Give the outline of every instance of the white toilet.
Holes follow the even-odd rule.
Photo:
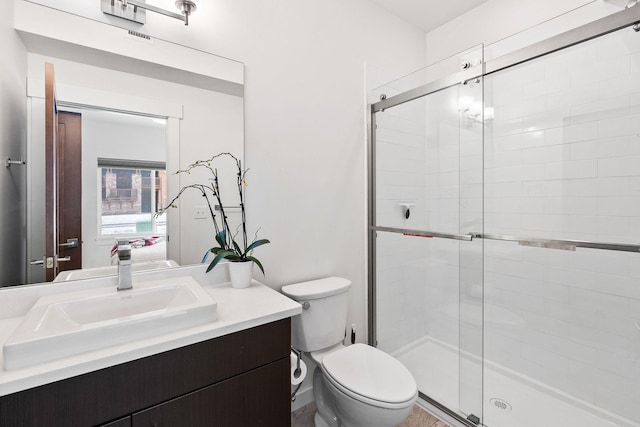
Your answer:
[[[348,291],[352,282],[344,278],[332,277],[282,287],[283,293],[303,305],[302,314],[293,318],[292,331],[292,346],[309,354],[318,366],[314,372],[313,385],[317,411],[314,421],[316,427],[390,427],[401,423],[410,413],[418,395],[417,385],[411,373],[395,358],[373,347],[362,344],[343,346],[348,306]]]

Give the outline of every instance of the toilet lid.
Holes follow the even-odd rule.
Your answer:
[[[373,347],[362,344],[354,344],[324,357],[321,364],[330,381],[355,394],[376,401],[386,403],[403,403],[414,399],[417,394],[417,385],[412,375],[405,366],[391,356]]]

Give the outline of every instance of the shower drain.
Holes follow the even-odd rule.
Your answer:
[[[493,398],[488,402],[494,406],[501,410],[508,411],[512,410],[512,406],[507,402],[501,399],[497,398]]]

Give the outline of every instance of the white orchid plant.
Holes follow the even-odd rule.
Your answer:
[[[210,212],[215,231],[215,239],[218,245],[208,250],[203,259],[203,264],[211,253],[215,254],[206,271],[211,271],[221,260],[226,259],[231,262],[242,262],[253,261],[264,274],[263,264],[251,254],[255,248],[271,242],[266,239],[257,239],[257,233],[250,244],[247,234],[244,198],[244,188],[247,184],[245,177],[248,170],[242,169],[241,161],[231,153],[225,152],[213,156],[207,160],[199,160],[189,165],[186,169],[177,171],[174,175],[189,174],[195,170],[204,169],[211,174],[208,184],[193,184],[182,187],[178,194],[171,200],[167,206],[159,211],[157,215],[162,215],[169,207],[177,208],[176,202],[187,189],[194,189],[199,191],[206,202]],[[214,161],[222,157],[229,157],[235,161],[237,168],[237,187],[239,195],[242,222],[241,229],[232,234],[225,211],[225,206],[222,202],[217,169],[213,166]],[[214,198],[220,211],[219,219],[215,212],[210,197]],[[240,244],[236,239],[241,232]]]

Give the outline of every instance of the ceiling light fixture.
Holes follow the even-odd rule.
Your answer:
[[[151,11],[183,21],[187,26],[189,23],[189,17],[197,8],[195,3],[191,0],[175,0],[175,6],[180,10],[180,14],[170,11],[148,4],[143,0],[101,0],[101,8],[104,13],[143,24],[145,23],[145,10]]]

